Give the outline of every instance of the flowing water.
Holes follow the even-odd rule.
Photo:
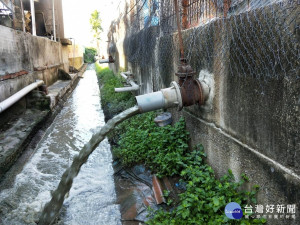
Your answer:
[[[65,106],[49,128],[37,147],[35,153],[16,177],[13,187],[0,191],[0,223],[16,225],[22,224],[34,224],[39,221],[39,224],[47,224],[53,222],[62,206],[62,212],[57,223],[62,224],[103,224],[107,225],[120,224],[120,214],[118,205],[114,203],[116,197],[113,178],[112,159],[109,143],[105,138],[106,134],[114,128],[116,124],[138,113],[138,108],[134,107],[120,114],[105,124],[100,104],[99,91],[95,71],[90,67],[85,73],[74,92],[67,102]],[[50,192],[57,188],[52,194],[52,200]]]

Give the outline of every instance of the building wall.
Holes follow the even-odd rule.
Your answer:
[[[0,26],[0,81],[0,101],[2,101],[37,79],[43,79],[46,85],[52,85],[57,79],[58,74],[57,72],[58,68],[61,68],[68,72],[69,71],[68,48],[57,42],[52,41],[46,38],[34,36],[2,26]],[[26,71],[27,74],[10,79],[2,80],[3,78],[14,74],[21,71]]]
[[[45,20],[46,31],[53,34],[53,15],[52,0],[50,1],[44,1],[36,2],[35,5],[35,10],[38,11],[43,12]],[[56,0],[54,1],[55,9],[55,22],[56,34],[57,38],[64,38],[64,28],[63,21],[62,4],[61,0]]]
[[[80,69],[82,66],[84,62],[83,56],[84,52],[84,47],[76,44],[74,48],[74,45],[68,45],[68,56],[69,64],[70,66],[74,66],[76,69]]]
[[[276,76],[252,76],[250,72],[246,70],[242,74],[240,68],[231,68],[239,59],[233,49],[244,50],[246,41],[259,40],[268,43],[264,33],[258,29],[248,34],[247,40],[242,36],[236,37],[240,41],[234,42],[231,35],[235,35],[232,29],[252,29],[242,22],[237,25],[234,17],[224,20],[214,20],[200,27],[190,29],[183,32],[184,44],[190,43],[189,37],[195,37],[194,43],[207,47],[195,49],[190,60],[191,65],[198,68],[197,77],[207,81],[211,86],[210,96],[205,105],[188,107],[179,112],[175,109],[170,110],[176,120],[181,116],[185,117],[187,127],[191,137],[191,145],[203,144],[208,156],[207,161],[214,168],[217,176],[223,176],[230,168],[238,181],[244,172],[250,179],[249,187],[255,184],[260,186],[258,197],[258,204],[297,204],[296,220],[269,220],[269,224],[300,224],[300,218],[299,212],[300,192],[300,92],[299,71],[290,68],[297,68],[298,62],[296,57],[291,57],[297,50],[297,45],[285,49],[286,55],[290,56],[288,61],[283,60],[280,68],[276,68]],[[140,94],[148,93],[169,86],[171,81],[178,80],[176,74],[179,55],[178,38],[177,33],[170,35],[161,35],[157,27],[151,27],[132,35],[125,32],[129,41],[123,43],[122,50],[118,49],[118,44],[112,52],[118,62],[125,61],[127,66],[133,73],[141,86]],[[260,59],[255,52],[260,50],[259,43],[252,43],[255,47],[249,49],[254,50],[253,59],[256,67],[263,65],[267,68],[253,68],[264,71],[268,70],[268,59]],[[286,14],[276,14],[277,24],[285,24],[287,14],[299,12],[299,7],[292,12],[287,9]],[[297,25],[289,26],[289,31],[298,41]],[[249,11],[247,16],[257,20],[257,10]],[[265,8],[265,14],[270,15],[269,22],[272,22],[273,16],[270,8]],[[263,24],[272,33],[279,27]],[[282,29],[283,35],[281,43],[288,43],[290,36],[285,36]],[[117,52],[125,51],[126,58],[121,60]],[[110,36],[118,36],[113,32],[118,32],[113,25]],[[201,35],[194,35],[196,29],[202,29]],[[114,70],[118,70],[118,63],[113,66]],[[130,44],[129,53],[125,50]],[[142,49],[141,55],[136,51]],[[243,14],[237,18],[243,18]],[[135,59],[131,59],[136,54]]]

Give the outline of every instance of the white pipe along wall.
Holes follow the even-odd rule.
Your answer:
[[[37,81],[27,86],[16,93],[5,100],[1,102],[0,103],[0,113],[2,112],[11,106],[18,101],[27,94],[31,91],[44,84],[44,81],[40,80],[37,80]]]
[[[122,76],[125,80],[126,78],[126,82],[130,85],[132,86],[129,87],[115,88],[115,92],[123,92],[132,91],[136,91],[140,89],[140,86],[135,83],[132,78],[131,74],[128,72],[127,71],[128,75],[127,77],[126,73],[123,72],[119,74]]]
[[[36,24],[35,15],[35,11],[34,0],[30,0],[31,14],[32,22],[31,20],[32,24],[32,35],[35,36],[36,36]]]

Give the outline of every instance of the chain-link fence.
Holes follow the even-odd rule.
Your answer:
[[[294,75],[299,79],[299,37],[300,1],[292,0],[281,1],[276,0],[178,0],[180,21],[180,26],[183,31],[184,49],[184,55],[193,68],[197,72],[203,69],[212,70],[226,70],[230,75],[249,76],[264,80]],[[142,68],[147,66],[157,53],[160,71],[169,72],[171,64],[167,59],[177,54],[178,45],[172,36],[177,31],[176,14],[173,0],[131,0],[125,13],[129,19],[124,47],[126,57],[130,63],[137,64]],[[228,63],[217,59],[221,57]],[[155,48],[158,42],[156,53]],[[228,68],[223,68],[226,64]]]

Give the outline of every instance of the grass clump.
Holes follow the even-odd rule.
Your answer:
[[[130,166],[139,163],[143,163],[160,177],[177,175],[181,171],[183,164],[182,160],[184,155],[188,152],[188,133],[185,128],[185,123],[183,119],[181,119],[173,126],[157,127],[153,121],[155,117],[155,113],[151,112],[137,116],[123,123],[121,129],[119,126],[116,132],[122,133],[118,142],[118,147],[115,148],[114,153],[122,161],[123,165]]]
[[[96,67],[96,71],[98,76],[99,82],[101,85],[101,92],[100,90],[102,108],[104,109],[104,113],[106,118],[106,120],[111,118],[115,115],[135,105],[135,99],[133,95],[129,92],[127,92],[115,93],[114,88],[119,87],[123,87],[123,84],[124,80],[120,75],[116,75],[108,68],[103,68],[97,63],[95,63]]]

